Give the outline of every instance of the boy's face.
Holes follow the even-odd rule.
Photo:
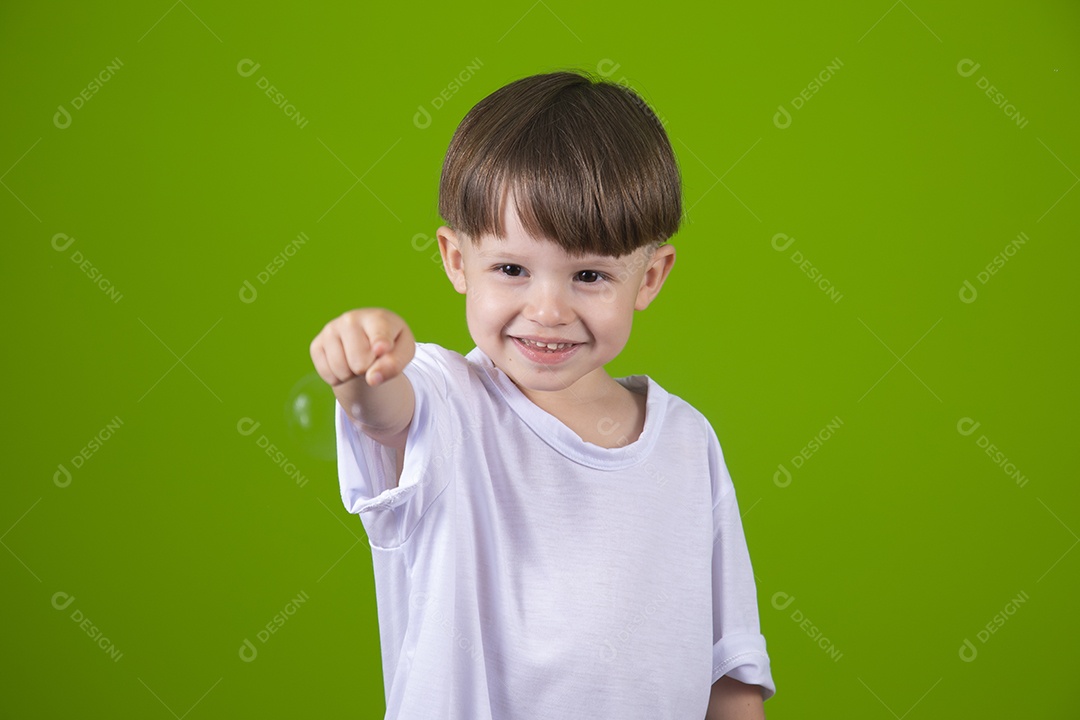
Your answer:
[[[634,311],[646,308],[659,291],[674,262],[674,248],[665,244],[653,252],[647,246],[621,257],[590,255],[574,258],[553,242],[528,236],[522,227],[512,203],[508,203],[505,219],[506,239],[484,236],[475,243],[444,225],[437,234],[446,271],[456,290],[466,295],[467,326],[476,345],[534,402],[540,393],[552,393],[570,401],[593,401],[612,389],[603,366],[619,354],[629,339]]]

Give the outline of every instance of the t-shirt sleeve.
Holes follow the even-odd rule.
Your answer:
[[[725,674],[740,682],[761,686],[764,700],[772,697],[775,691],[765,639],[760,630],[756,586],[733,483],[725,463],[721,447],[712,428],[706,422],[709,439],[709,459],[713,485],[714,509],[714,536],[712,570],[713,608],[713,683]]]
[[[396,482],[396,451],[374,441],[355,426],[339,402],[335,403],[335,421],[337,440],[338,471],[342,503],[348,511],[360,516],[372,546],[387,549],[397,548],[409,538],[451,479],[445,463],[438,462],[436,449],[445,442],[446,424],[444,419],[448,395],[448,351],[428,343],[418,343],[415,355],[404,371],[413,388],[415,400],[414,412],[407,435],[403,469],[400,479]]]

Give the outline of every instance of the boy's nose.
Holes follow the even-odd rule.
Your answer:
[[[573,318],[573,311],[564,291],[550,284],[542,283],[537,283],[530,291],[523,314],[528,319],[544,326],[554,326],[569,323]]]

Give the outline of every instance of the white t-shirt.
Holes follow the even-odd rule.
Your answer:
[[[755,583],[733,487],[715,432],[702,414],[643,375],[617,380],[629,388],[648,389],[644,431],[636,441],[610,450],[584,441],[558,419],[536,406],[477,347],[465,357],[434,344],[419,343],[413,361],[404,369],[417,397],[400,482],[395,488],[395,454],[358,431],[338,403],[336,421],[341,496],[347,511],[361,515],[372,549],[388,720],[507,720],[512,718],[685,720],[705,716],[712,684],[723,675],[761,686],[767,699],[775,692],[765,640],[760,632]],[[620,437],[617,426],[599,429]]]

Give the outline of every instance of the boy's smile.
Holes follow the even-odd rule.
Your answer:
[[[562,362],[571,356],[582,344],[570,341],[555,339],[512,337],[519,343],[521,352],[530,360],[539,364],[552,365]]]
[[[675,258],[672,246],[642,247],[622,257],[598,255],[572,256],[552,241],[535,238],[525,233],[511,201],[505,212],[505,239],[485,234],[477,243],[445,226],[438,229],[438,237],[446,271],[456,289],[466,295],[466,314],[470,333],[479,348],[532,400],[542,407],[566,403],[573,406],[610,400],[611,394],[623,391],[606,372],[603,366],[615,358],[628,342],[634,310],[646,308],[658,292]]]

